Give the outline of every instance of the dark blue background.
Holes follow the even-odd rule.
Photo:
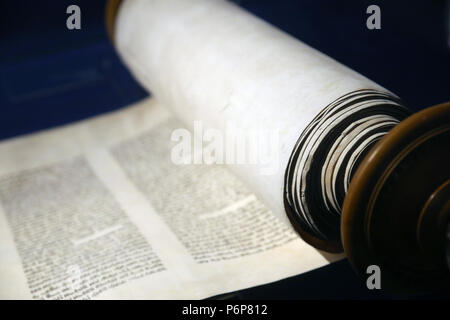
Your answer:
[[[105,1],[101,0],[43,0],[39,1],[25,0],[6,1],[2,0],[0,7],[0,140],[82,119],[119,108],[144,98],[147,94],[131,77],[116,55],[106,36],[103,23]],[[240,0],[240,4],[245,8],[389,89],[401,97],[407,106],[415,111],[450,99],[450,53],[448,43],[448,4],[443,0],[408,1],[404,0],[369,1],[357,0],[291,0],[272,1],[268,0]],[[242,291],[236,297],[247,298],[407,298],[403,296],[393,296],[381,291],[370,291],[356,278],[346,260],[305,274],[273,284]],[[82,12],[82,30],[71,31],[66,28],[66,7],[71,4],[79,5]],[[371,30],[366,29],[366,7],[372,3],[381,6],[382,30]],[[432,297],[448,297],[450,290],[437,293]]]

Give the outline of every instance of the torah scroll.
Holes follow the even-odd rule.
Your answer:
[[[252,164],[246,163],[228,165],[272,210],[277,216],[288,224],[292,223],[308,242],[337,241],[340,237],[339,226],[341,207],[351,178],[361,160],[372,146],[394,126],[409,114],[394,94],[352,70],[227,1],[215,0],[136,0],[122,2],[115,25],[114,41],[123,60],[141,84],[174,113],[192,131],[197,123],[226,132],[230,125],[247,131],[257,127],[277,133],[277,148],[271,152],[276,170],[262,172],[261,163]],[[339,248],[322,247],[330,251],[338,251]]]

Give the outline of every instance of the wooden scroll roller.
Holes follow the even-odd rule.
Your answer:
[[[306,242],[318,249],[330,252],[344,252],[358,274],[365,277],[368,265],[378,265],[382,273],[382,288],[397,291],[429,291],[449,284],[448,239],[450,212],[450,102],[434,106],[412,115],[394,94],[234,5],[224,1],[186,0],[136,0],[124,2],[109,0],[106,11],[107,30],[119,53],[139,82],[189,126],[196,118],[223,130],[225,121],[232,120],[243,125],[257,116],[259,123],[281,129],[280,174],[273,176],[262,176],[246,167],[231,168],[283,220],[288,221]]]

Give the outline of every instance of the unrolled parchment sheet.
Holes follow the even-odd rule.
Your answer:
[[[193,129],[195,121],[200,121],[206,126],[226,132],[230,122],[234,127],[246,129],[257,127],[280,133],[276,152],[276,170],[268,174],[261,174],[261,165],[229,165],[232,169],[272,210],[282,220],[289,225],[283,205],[283,192],[284,176],[289,158],[301,133],[319,112],[336,99],[356,90],[371,89],[383,92],[387,91],[371,81],[227,1],[217,0],[134,0],[123,2],[119,11],[115,29],[115,43],[121,56],[134,75],[157,99],[170,108],[186,127]]]
[[[173,146],[170,136],[171,132],[182,125],[152,98],[117,112],[63,127],[5,141],[0,143],[0,299],[191,299],[204,298],[274,281],[320,267],[328,262],[319,252],[306,244],[270,212],[241,181],[237,179],[223,166],[209,165],[175,165],[170,158],[170,151]]]

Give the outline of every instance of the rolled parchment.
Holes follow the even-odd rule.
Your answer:
[[[218,0],[134,0],[123,2],[118,13],[115,28],[114,41],[120,55],[139,82],[191,129],[200,121],[203,125],[226,132],[231,122],[234,127],[248,130],[257,127],[277,134],[276,150],[271,150],[277,169],[265,173],[261,164],[230,164],[230,168],[267,204],[278,217],[302,232],[306,241],[338,241],[340,214],[343,200],[353,173],[372,145],[409,114],[396,96],[380,86],[229,2]]]

